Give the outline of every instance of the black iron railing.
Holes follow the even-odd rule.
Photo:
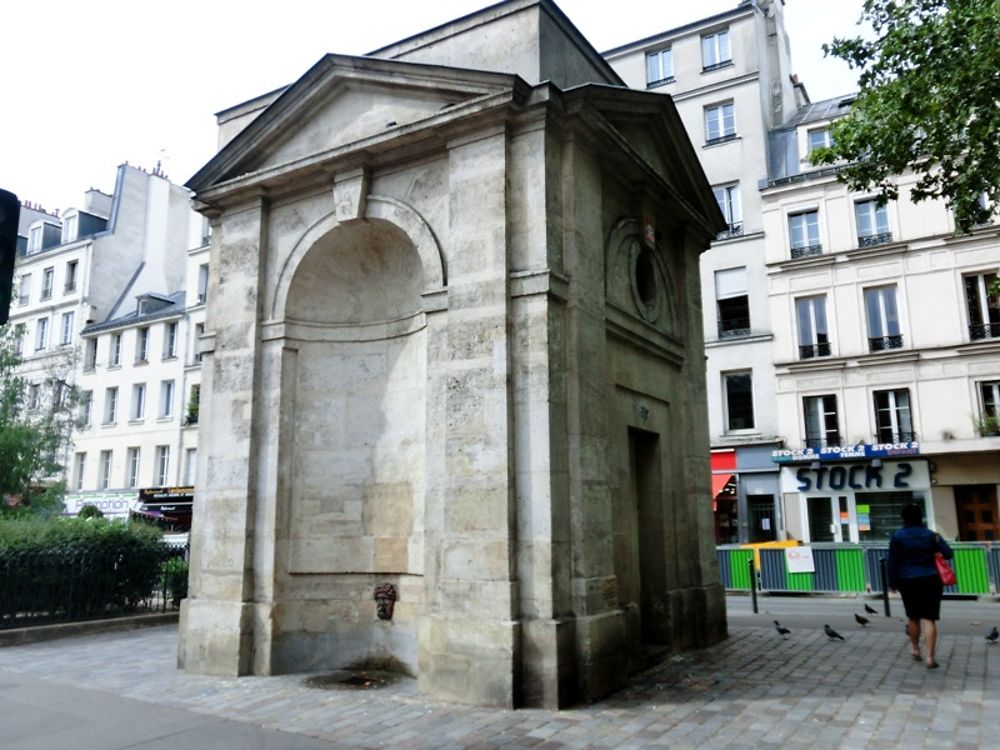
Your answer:
[[[799,345],[799,351],[800,359],[808,359],[823,356],[829,356],[831,352],[830,342],[822,342],[820,343],[805,345]]]
[[[736,133],[731,133],[720,136],[706,139],[705,145],[713,145],[730,141],[734,140],[738,137]]]
[[[728,227],[717,235],[716,240],[722,240],[739,237],[743,235],[744,231],[742,222],[735,222],[728,224]]]
[[[716,63],[705,65],[703,66],[702,71],[703,73],[717,70],[732,66],[734,65],[732,59],[727,59]]]
[[[892,235],[890,231],[885,233],[882,233],[864,236],[859,236],[858,241],[858,247],[863,248],[875,246],[888,243],[892,241]]]
[[[728,319],[720,320],[718,326],[718,331],[720,339],[733,338],[751,335],[750,318],[730,318]]]
[[[876,443],[890,443],[913,442],[917,442],[917,436],[915,432],[909,431],[893,431],[892,428],[888,427],[880,427],[878,433],[873,436]]]
[[[1000,338],[1000,323],[987,323],[983,324],[969,325],[970,339],[974,341],[993,338]]]
[[[816,244],[814,245],[791,247],[791,257],[795,259],[823,254],[822,253],[822,244]]]
[[[870,352],[876,352],[902,348],[903,344],[903,338],[901,334],[880,337],[868,337]]]
[[[807,436],[804,441],[807,448],[818,450],[836,447],[840,447],[841,441],[839,435],[833,434],[827,434],[824,436]]]
[[[674,82],[675,80],[674,76],[671,75],[664,78],[652,81],[647,82],[646,87],[647,89],[651,89],[659,86]]]

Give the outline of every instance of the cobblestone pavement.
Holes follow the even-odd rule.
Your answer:
[[[731,626],[729,640],[710,649],[678,655],[635,678],[629,687],[599,703],[559,712],[530,709],[509,711],[442,704],[426,699],[409,679],[378,690],[322,689],[305,686],[303,675],[230,679],[192,675],[176,670],[176,626],[71,639],[0,650],[0,670],[31,677],[326,740],[332,747],[355,748],[753,748],[772,747],[793,748],[979,748],[1000,745],[1000,645],[989,647],[981,636],[943,635],[938,649],[939,670],[929,670],[911,659],[903,633],[851,630],[845,642],[829,642],[819,629],[798,629],[785,641],[771,627]]]

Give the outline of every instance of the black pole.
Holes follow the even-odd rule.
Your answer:
[[[891,617],[891,612],[889,596],[889,590],[887,574],[887,563],[886,558],[882,557],[879,559],[879,563],[882,585],[882,593],[885,616],[887,617]]]
[[[756,575],[753,556],[752,554],[748,562],[750,581],[750,586],[752,602],[753,613],[758,614],[757,586],[756,583]]]

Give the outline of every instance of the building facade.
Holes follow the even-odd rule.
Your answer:
[[[502,706],[566,704],[612,691],[652,653],[715,641],[725,635],[724,606],[711,537],[708,468],[698,257],[724,224],[670,99],[628,89],[552,2],[517,0],[483,10],[363,57],[326,56],[289,88],[222,113],[224,147],[188,184],[213,224],[203,368],[197,499],[192,533],[190,597],[182,604],[179,661],[187,669],[227,674],[266,674],[390,662],[414,673],[423,689],[441,698]]]
[[[734,9],[606,51],[604,56],[630,87],[672,96],[728,225],[701,259],[702,312],[707,360],[706,386],[712,453],[712,495],[718,543],[775,540],[779,526],[780,475],[770,452],[783,444],[778,415],[773,407],[776,396],[774,330],[769,302],[765,231],[759,185],[767,180],[770,151],[768,133],[795,113],[809,98],[791,73],[789,40],[783,25],[783,1],[747,0]]]

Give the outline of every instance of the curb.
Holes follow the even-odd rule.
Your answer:
[[[64,623],[0,630],[0,648],[17,646],[58,639],[129,630],[177,623],[179,619],[179,612],[169,612],[128,616],[111,619]]]

